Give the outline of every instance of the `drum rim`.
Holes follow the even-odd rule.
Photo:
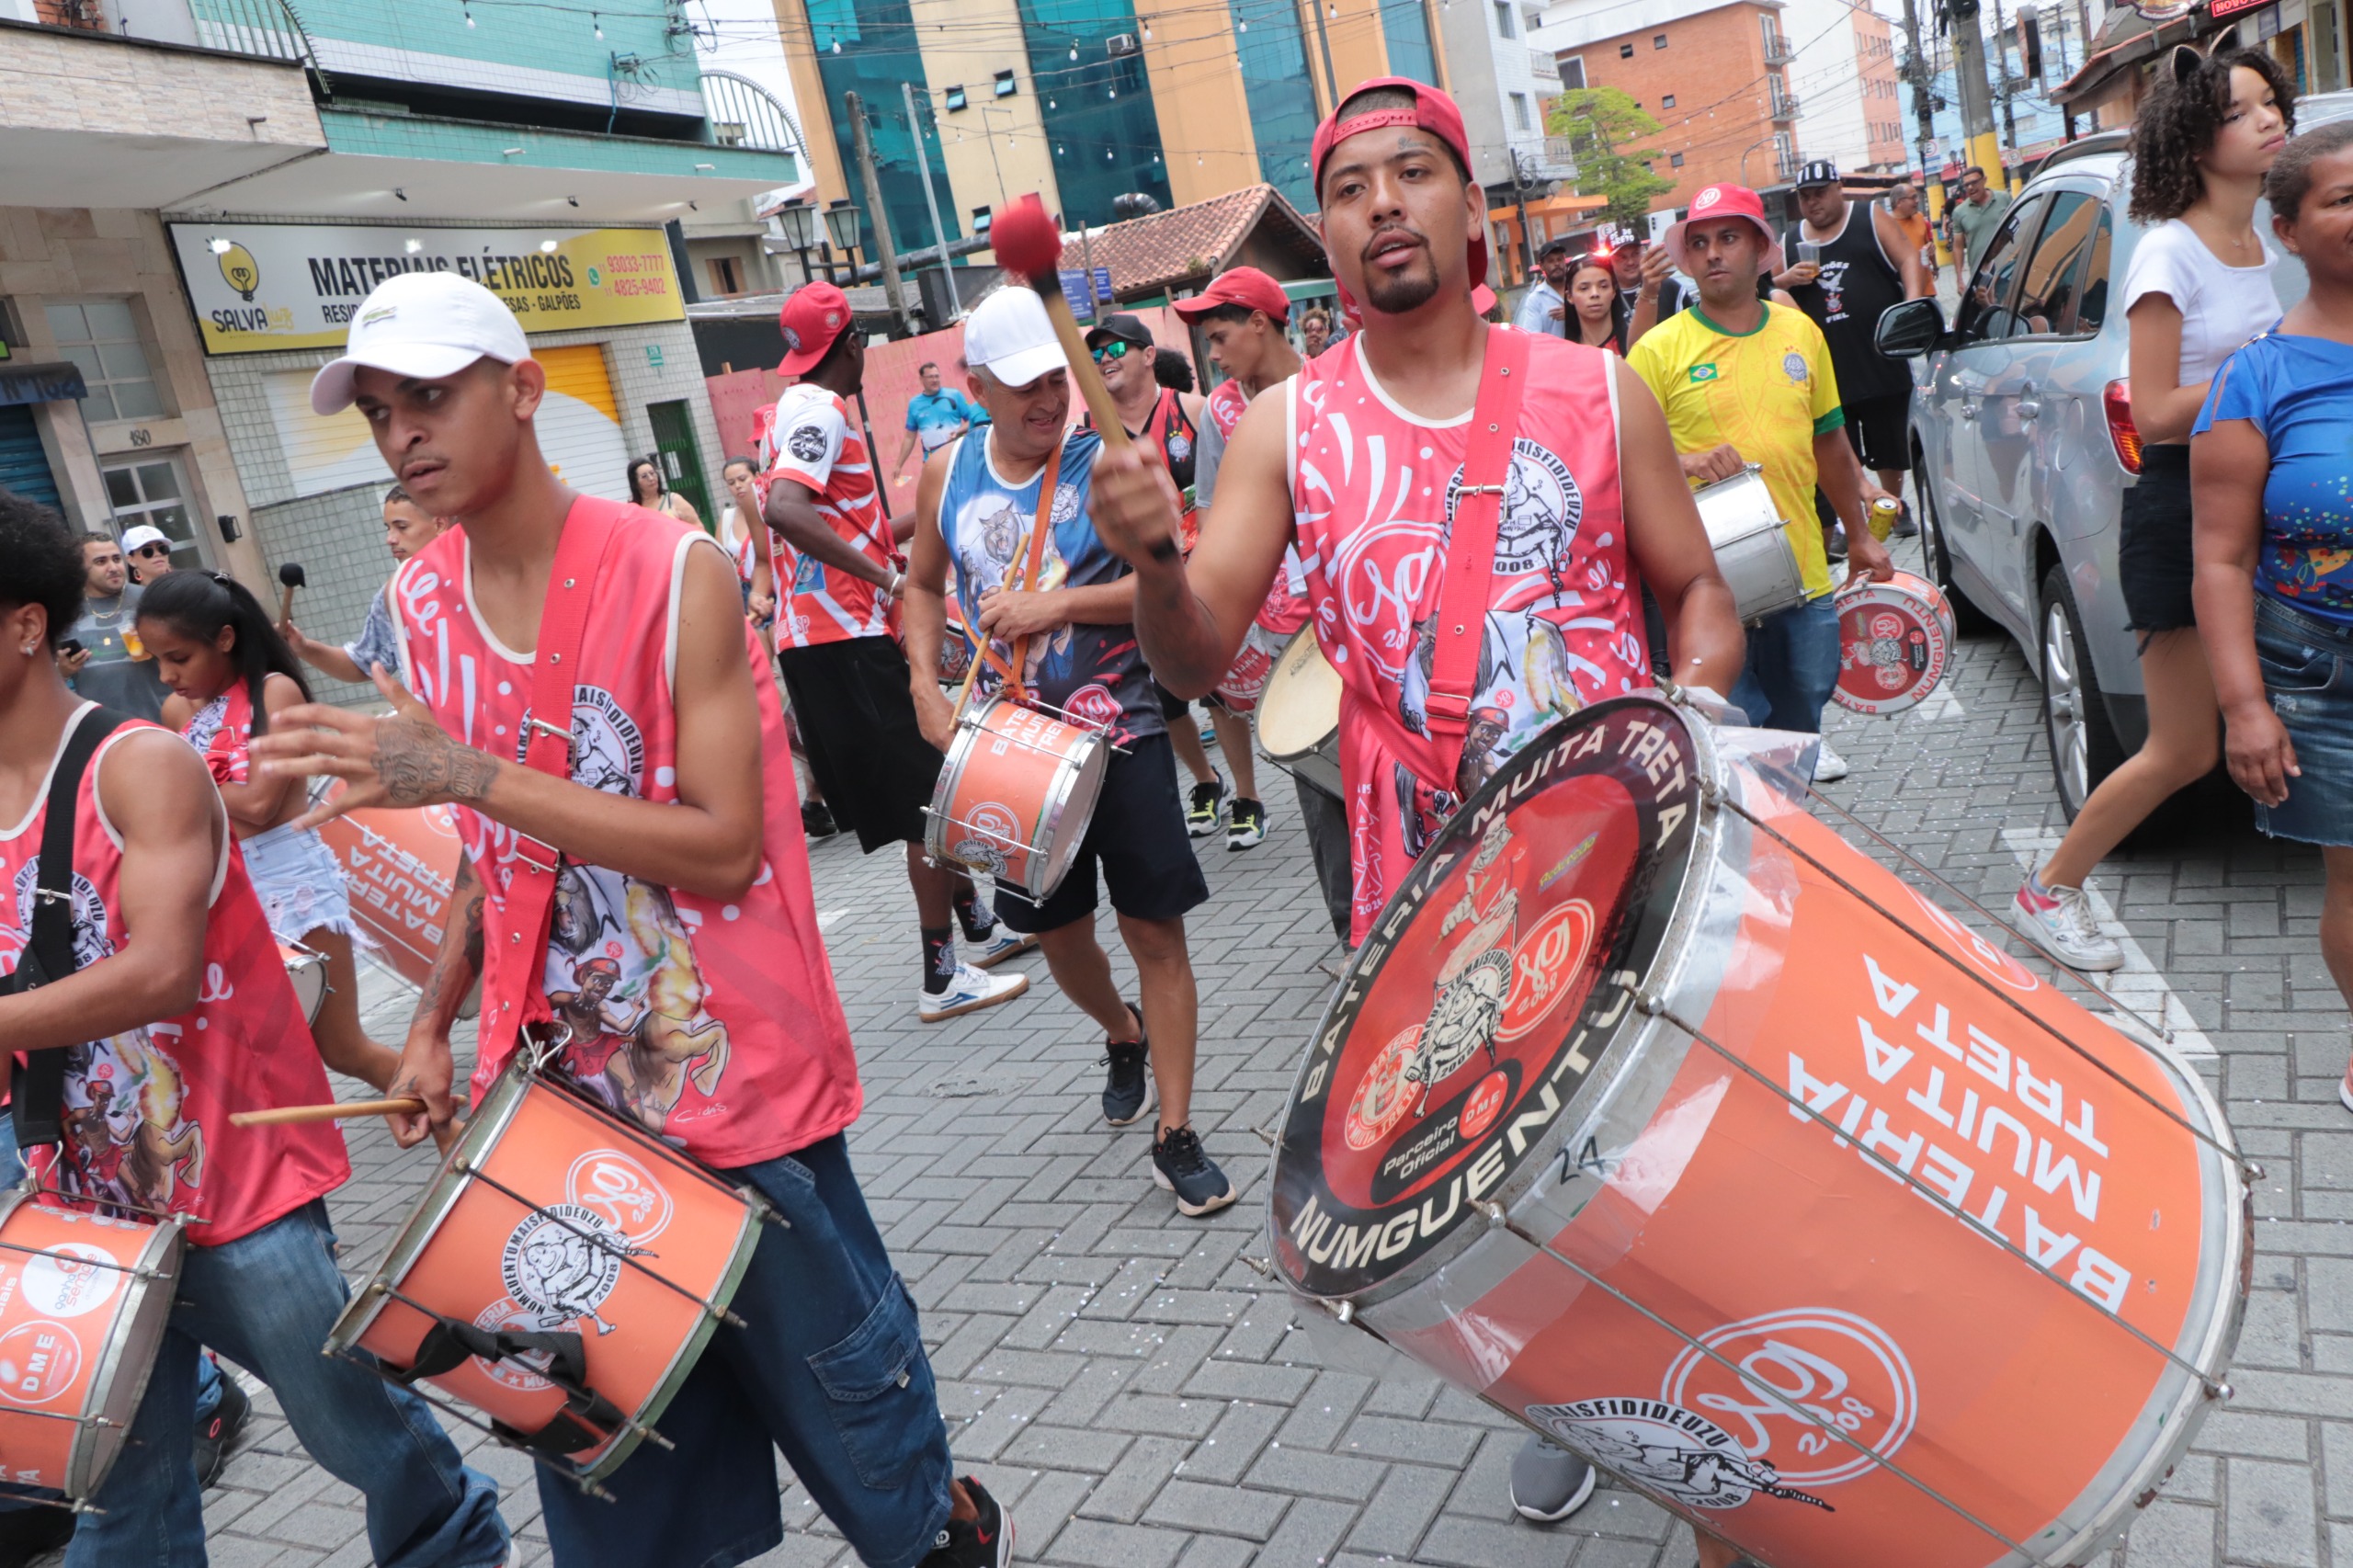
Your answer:
[[[1657,944],[1633,990],[1639,994],[1673,984],[1721,855],[1723,765],[1709,725],[1698,722],[1680,694],[1645,687],[1590,705],[1561,722],[1626,706],[1643,706],[1673,716],[1691,739],[1696,790],[1690,845],[1672,906],[1660,925]],[[1330,1312],[1346,1304],[1359,1312],[1397,1297],[1442,1272],[1489,1231],[1467,1213],[1441,1238],[1390,1276],[1354,1290],[1325,1295],[1305,1292],[1276,1261],[1276,1277],[1294,1300]],[[1589,1049],[1592,1062],[1579,1089],[1563,1100],[1555,1120],[1529,1143],[1531,1150],[1564,1126],[1581,1094],[1604,1092],[1621,1063],[1630,1041],[1637,1041],[1654,1020],[1631,1004]],[[1279,1189],[1275,1176],[1285,1148],[1279,1136],[1270,1153],[1260,1205],[1270,1259],[1279,1257],[1282,1233],[1274,1210]],[[1364,949],[1357,948],[1307,1039],[1317,1040],[1331,1027],[1336,1010],[1357,977]],[[1523,1159],[1486,1194],[1486,1199],[1506,1203],[1541,1162]],[[1507,766],[1461,803],[1448,823],[1510,784]],[[1312,1049],[1302,1057],[1284,1101],[1284,1123],[1316,1059]],[[1410,875],[1401,881],[1375,923],[1384,919],[1412,881]]]
[[[1048,849],[1042,857],[1031,857],[1037,867],[1037,876],[1026,880],[1021,891],[1035,903],[1042,903],[1058,888],[1080,848],[1099,801],[1113,748],[1106,736],[1099,732],[1084,734],[1080,754],[1060,760],[1040,823]],[[1076,813],[1067,835],[1063,831],[1063,819],[1074,807]],[[1031,887],[1031,881],[1042,881],[1042,886]]]
[[[1253,737],[1272,762],[1295,773],[1297,762],[1311,756],[1324,756],[1327,745],[1336,753],[1339,726],[1336,713],[1333,726],[1320,734],[1313,743],[1302,748],[1281,751],[1267,744],[1261,732],[1263,716],[1271,709],[1267,698],[1279,673],[1285,667],[1293,647],[1304,642],[1313,646],[1320,661],[1325,665],[1345,691],[1345,679],[1322,652],[1313,621],[1292,633],[1274,657],[1252,712]]]

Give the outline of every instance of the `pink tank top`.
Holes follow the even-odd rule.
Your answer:
[[[1638,592],[1631,580],[1620,494],[1614,361],[1599,350],[1534,335],[1497,540],[1467,734],[1460,754],[1429,734],[1424,718],[1444,572],[1443,543],[1451,522],[1471,418],[1434,425],[1396,407],[1363,362],[1354,335],[1305,365],[1288,388],[1290,474],[1297,541],[1320,645],[1344,682],[1340,738],[1351,833],[1355,937],[1359,940],[1444,815],[1552,718],[1650,683]]]
[[[341,1134],[331,1123],[236,1128],[228,1119],[235,1112],[332,1100],[326,1074],[278,949],[223,820],[222,853],[203,943],[204,972],[193,1011],[66,1050],[63,1145],[27,1151],[28,1163],[45,1183],[86,1198],[188,1215],[191,1243],[215,1246],[250,1233],[340,1187],[350,1174]],[[73,898],[75,954],[83,968],[110,956],[131,937],[119,898],[123,849],[97,799],[99,774],[125,736],[150,724],[126,723],[99,745],[78,790]],[[12,972],[29,936],[46,805],[44,795],[28,820],[0,833],[0,972]]]
[[[1279,637],[1288,637],[1307,624],[1310,613],[1300,560],[1295,547],[1286,550],[1282,570],[1278,574],[1256,619],[1256,625]],[[1230,379],[1214,388],[1205,403],[1205,417],[1215,425],[1222,440],[1229,445],[1250,400],[1238,381]]]
[[[753,887],[735,903],[702,897],[566,859],[559,881],[540,978],[556,1014],[574,1032],[559,1068],[617,1110],[715,1166],[739,1167],[806,1147],[847,1127],[862,1107],[854,1052],[817,925],[780,708],[757,641],[745,625],[745,655],[755,672],[766,790],[763,864]],[[637,799],[675,802],[676,729],[671,678],[676,650],[676,601],[688,550],[708,539],[700,530],[639,511],[627,520],[592,597],[571,720],[574,782]],[[392,597],[406,680],[451,735],[512,762],[520,756],[534,660],[499,645],[469,601],[468,539],[454,527],[396,573]],[[456,809],[461,839],[486,889],[483,997],[511,994],[508,966],[524,959],[509,934],[506,900],[519,847],[514,831],[466,808]],[[484,1050],[472,1080],[477,1095],[494,1080],[511,1051]],[[617,505],[583,495],[573,511]]]

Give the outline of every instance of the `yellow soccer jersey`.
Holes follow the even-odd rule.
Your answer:
[[[1825,341],[1816,324],[1800,310],[1765,301],[1757,328],[1745,335],[1728,334],[1694,305],[1662,323],[1634,344],[1628,361],[1661,402],[1677,453],[1700,452],[1728,442],[1747,462],[1762,464],[1763,477],[1780,513],[1810,597],[1828,593],[1832,585],[1814,501],[1817,473],[1813,444],[1816,436],[1843,426],[1843,409]]]

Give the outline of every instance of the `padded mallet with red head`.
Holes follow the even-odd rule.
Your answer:
[[[1060,287],[1058,266],[1063,246],[1062,236],[1035,193],[1022,198],[994,220],[989,238],[999,265],[1026,279],[1040,297],[1069,362],[1071,375],[1106,446],[1123,449],[1130,444],[1117,409]]]

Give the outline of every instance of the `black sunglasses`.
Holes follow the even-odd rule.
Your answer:
[[[131,552],[134,556],[157,555],[168,555],[170,551],[168,545],[150,544],[140,547]]]

